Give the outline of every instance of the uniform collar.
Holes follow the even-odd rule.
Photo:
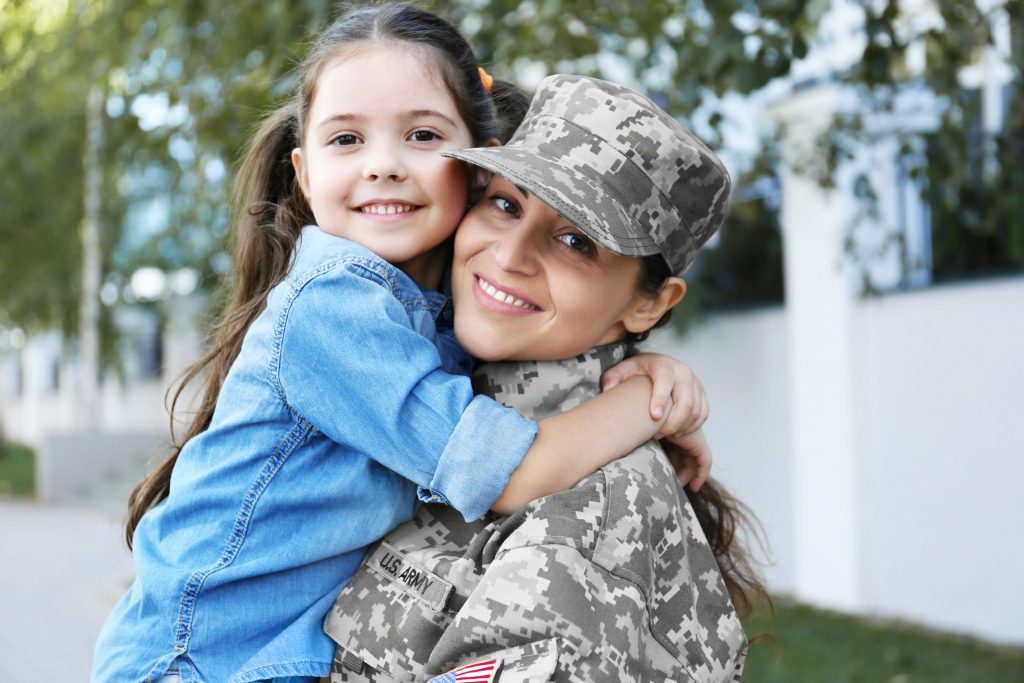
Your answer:
[[[596,347],[580,355],[557,361],[511,361],[482,364],[473,374],[474,390],[518,411],[529,419],[540,420],[570,409],[600,393],[600,375],[632,353],[626,344],[620,342]]]

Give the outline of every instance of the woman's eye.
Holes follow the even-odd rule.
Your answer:
[[[501,213],[514,217],[519,217],[520,214],[518,205],[506,198],[499,196],[490,198],[494,207]]]
[[[349,133],[344,133],[339,135],[338,135],[331,139],[331,143],[335,145],[344,146],[354,145],[359,143],[359,139],[356,135]]]
[[[588,238],[576,233],[565,233],[556,238],[570,249],[586,255],[593,255],[595,251],[594,243]]]
[[[416,142],[430,142],[441,138],[438,134],[430,130],[417,130],[410,135],[410,139]]]

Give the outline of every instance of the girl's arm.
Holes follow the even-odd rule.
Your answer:
[[[709,407],[706,393],[699,379],[687,365],[669,356],[655,353],[642,353],[630,357],[608,370],[602,377],[602,388],[607,391],[629,377],[638,375],[650,377],[654,383],[651,400],[651,416],[656,418],[668,411],[669,417],[657,435],[682,484],[697,492],[709,476],[712,463],[711,452],[701,429],[709,415]]]
[[[663,438],[668,441],[666,450],[681,482],[696,492],[707,478],[711,464],[711,454],[701,429],[708,416],[708,401],[703,385],[689,367],[670,356],[647,353],[631,357],[613,367],[602,378],[604,393],[571,410],[540,422],[538,436],[520,464],[513,472],[503,493],[491,508],[504,514],[534,499],[570,488],[586,476],[652,438]]]
[[[652,389],[651,381],[645,376],[633,376],[612,389],[568,411],[540,421],[537,437],[519,465],[512,473],[504,490],[492,507],[495,512],[506,514],[535,499],[569,489],[582,479],[608,463],[630,452],[653,437],[665,421],[665,417],[654,421],[649,412]]]
[[[287,303],[276,318],[262,318],[253,324],[274,326],[272,361],[265,377],[276,386],[285,405],[300,420],[297,429],[308,423],[336,442],[371,457],[380,464],[421,487],[423,499],[449,503],[470,520],[480,517],[500,499],[499,509],[509,510],[549,493],[569,488],[578,480],[651,438],[661,425],[647,414],[652,390],[645,377],[538,425],[484,396],[474,396],[469,378],[442,373],[438,351],[432,342],[410,327],[408,312],[395,297],[385,275],[376,273],[372,261],[323,267],[278,293]]]

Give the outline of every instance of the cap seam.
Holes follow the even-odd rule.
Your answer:
[[[629,213],[622,205],[616,197],[614,193],[608,191],[603,182],[590,176],[589,174],[580,172],[586,179],[598,185],[599,189],[607,195],[616,205],[623,214],[629,217]],[[536,149],[535,152],[539,155],[544,157],[557,164],[562,165],[561,160],[548,154],[542,150]],[[649,243],[661,250],[661,247],[647,231],[643,231]]]
[[[597,139],[606,144],[641,173],[655,189],[666,205],[673,207],[674,211],[680,218],[688,234],[693,235],[690,219],[676,208],[671,199],[654,180],[646,170],[627,155],[620,150],[618,146],[614,144],[606,138],[566,118],[552,114],[541,113],[535,118],[550,118],[560,121]],[[539,153],[544,154],[539,149]]]

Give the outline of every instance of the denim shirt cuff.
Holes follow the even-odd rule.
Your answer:
[[[511,474],[520,463],[536,437],[538,425],[485,396],[475,396],[463,413],[440,458],[430,486],[418,489],[422,501],[446,503],[457,509],[468,522],[482,517],[503,492]]]

